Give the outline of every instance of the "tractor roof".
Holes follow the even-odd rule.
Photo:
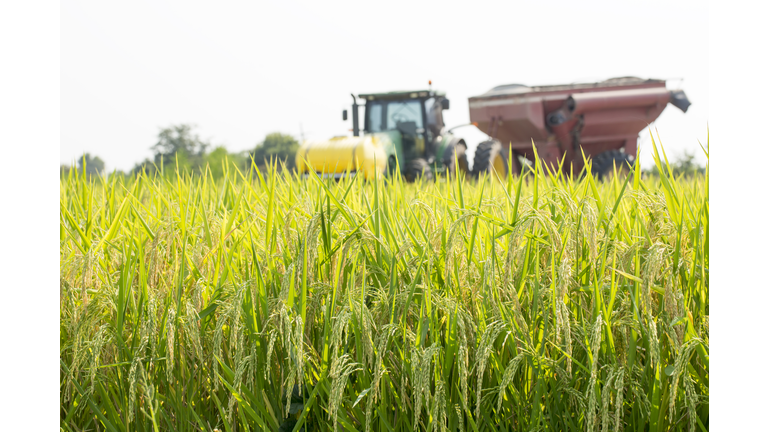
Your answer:
[[[413,90],[411,91],[397,91],[382,93],[359,94],[359,97],[366,100],[397,100],[413,98],[437,96],[444,97],[446,93],[432,90]]]

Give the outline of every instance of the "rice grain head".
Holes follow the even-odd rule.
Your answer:
[[[480,408],[483,378],[486,365],[488,358],[492,352],[494,342],[506,325],[499,321],[495,321],[487,326],[481,338],[476,354],[477,381],[476,390],[476,407],[475,414],[476,418],[480,418]]]
[[[624,384],[624,375],[625,371],[623,366],[620,366],[615,380],[614,387],[616,391],[615,407],[614,422],[614,432],[620,432],[623,426],[622,421],[622,416],[624,412],[623,406]]]
[[[442,432],[447,432],[447,426],[446,399],[445,390],[445,384],[441,378],[436,378],[435,387],[435,393],[433,398],[432,411],[433,424],[437,426],[433,426],[433,430],[438,430]]]
[[[219,381],[217,377],[219,366],[218,362],[216,358],[223,359],[223,352],[222,348],[224,335],[224,330],[223,330],[227,320],[227,314],[223,313],[218,317],[213,339],[213,358],[211,359],[212,367],[212,379],[214,382],[214,391],[218,391]]]
[[[273,353],[276,340],[277,330],[273,328],[269,333],[269,339],[266,360],[266,367],[264,373],[264,378],[267,379],[271,382],[271,358]]]
[[[242,384],[242,380],[248,364],[248,359],[244,357],[237,365],[235,372],[234,380],[232,384],[234,389],[239,392]],[[236,399],[234,393],[231,393],[230,395],[228,407],[228,418],[230,423],[234,425],[234,411]],[[290,406],[290,402],[288,405]]]
[[[379,396],[380,392],[380,381],[386,371],[383,363],[386,354],[386,350],[390,337],[398,330],[398,326],[394,324],[388,325],[383,326],[382,330],[377,337],[376,362],[373,370],[374,374],[371,386],[371,393],[368,398],[366,408],[366,432],[370,432],[370,427],[372,419],[373,407]]]
[[[174,357],[174,349],[176,321],[176,311],[172,306],[169,310],[167,322],[166,345],[166,375],[169,385],[173,385]]]
[[[684,379],[688,374],[685,369],[694,350],[701,340],[698,339],[692,339],[679,348],[677,357],[675,358],[674,369],[670,386],[669,407],[670,416],[674,416],[675,412],[678,386],[681,375]]]
[[[184,332],[190,347],[192,347],[196,359],[200,362],[204,361],[199,325],[199,316],[191,301],[187,300],[185,303],[185,315],[183,323]]]
[[[464,410],[458,405],[460,404],[455,404],[454,407],[458,417],[458,422],[459,432],[463,432],[465,431],[464,426],[464,420],[463,416]]]
[[[696,429],[696,423],[693,419],[697,418],[696,407],[699,400],[699,397],[696,392],[693,380],[688,373],[684,375],[685,398],[687,413],[689,420],[689,432],[694,432]]]
[[[108,341],[108,335],[107,337],[108,328],[108,324],[103,324],[97,330],[96,335],[91,343],[91,359],[89,367],[90,375],[90,386],[88,390],[88,394],[92,394],[95,388],[97,372],[100,366],[100,360],[104,346]]]
[[[650,348],[651,350],[650,355],[651,365],[652,367],[656,366],[660,364],[660,349],[657,328],[657,323],[652,315],[648,314],[647,318],[650,336]]]
[[[611,386],[617,374],[617,368],[612,366],[608,366],[609,369],[607,378],[602,388],[602,404],[601,409],[602,413],[601,424],[601,430],[606,431],[610,429],[610,410],[611,390]]]
[[[146,314],[147,314],[149,326],[148,331],[150,339],[151,353],[150,368],[152,367],[153,361],[157,356],[157,333],[158,335],[157,326],[157,296],[153,290],[148,290],[148,301]]]
[[[596,407],[597,403],[596,398],[596,390],[598,366],[598,358],[601,340],[602,322],[602,315],[598,315],[591,336],[590,342],[593,361],[592,359],[591,373],[587,391],[587,396],[588,404],[586,420],[587,426],[587,432],[593,432],[595,429],[597,419],[596,418]]]
[[[342,402],[343,394],[343,390],[346,386],[350,374],[361,369],[358,363],[351,362],[348,353],[334,360],[329,376],[332,380],[329,403],[328,413],[329,419],[333,419],[333,427],[334,431],[338,430],[337,418],[338,410]]]
[[[649,313],[652,311],[652,291],[651,287],[659,274],[667,252],[668,252],[668,246],[660,242],[656,242],[650,247],[647,254],[647,259],[643,271],[643,305],[646,312]]]
[[[520,353],[509,362],[503,374],[502,380],[499,388],[499,392],[497,404],[497,413],[501,413],[501,408],[503,400],[504,393],[511,383],[517,371],[525,358],[524,354]]]
[[[134,354],[129,371],[128,382],[129,380],[129,395],[128,418],[128,423],[132,422],[134,415],[134,407],[136,398],[137,384],[137,378],[138,368],[144,368],[141,362],[142,358],[141,354],[146,348],[148,339],[143,338],[137,350]]]

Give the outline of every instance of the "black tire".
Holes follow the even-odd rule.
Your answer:
[[[479,143],[475,152],[473,169],[472,172],[474,177],[479,177],[483,172],[493,176],[494,170],[502,180],[508,175],[508,156],[501,144],[498,140],[490,140]]]
[[[467,147],[463,140],[458,142],[458,143],[447,148],[443,156],[443,164],[447,167],[448,175],[455,176],[457,172],[457,168],[461,172],[466,176],[471,174],[469,169],[468,160],[466,154]]]
[[[414,182],[418,179],[421,178],[428,181],[432,181],[434,178],[432,170],[430,166],[425,159],[421,158],[416,158],[409,162],[406,166],[405,173],[405,177],[406,181],[410,182]]]
[[[607,180],[611,178],[614,172],[614,164],[617,171],[627,173],[631,170],[634,165],[634,158],[629,155],[618,150],[609,150],[598,155],[593,159],[591,171],[594,177],[595,177],[599,180]]]

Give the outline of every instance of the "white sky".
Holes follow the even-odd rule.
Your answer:
[[[352,121],[342,122],[340,112],[351,104],[350,93],[358,93],[425,88],[431,78],[435,89],[446,91],[452,106],[445,116],[448,127],[468,122],[467,98],[483,93],[496,85],[515,83],[532,85],[595,81],[618,76],[669,79],[668,88],[683,88],[693,104],[686,115],[669,105],[655,123],[669,156],[680,154],[685,149],[696,150],[699,163],[705,160],[696,140],[706,145],[709,106],[708,5],[702,2],[638,1],[629,2],[567,1],[528,2],[524,4],[474,1],[461,3],[400,1],[376,2],[249,2],[135,1],[127,3],[64,0],[61,5],[61,163],[70,163],[85,151],[100,156],[110,169],[130,169],[136,162],[150,156],[159,128],[178,123],[197,123],[200,135],[233,151],[251,149],[270,132],[278,131],[299,136],[301,124],[306,138],[322,139],[347,133]],[[467,138],[471,150],[485,135],[471,127],[456,131]],[[641,162],[650,162],[648,130],[641,132]]]

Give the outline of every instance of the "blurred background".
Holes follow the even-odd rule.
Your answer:
[[[325,139],[351,133],[351,120],[342,121],[341,111],[351,105],[351,94],[427,88],[428,79],[452,101],[445,117],[448,128],[469,122],[467,99],[502,84],[540,85],[598,81],[619,76],[666,79],[668,89],[683,89],[692,103],[686,114],[669,105],[650,128],[658,131],[668,156],[703,165],[705,158],[698,141],[706,146],[709,105],[708,4],[689,1],[605,2],[601,1],[495,2],[477,1],[470,3],[391,1],[386,3],[285,1],[279,2],[205,2],[156,0],[125,3],[68,0],[61,3],[61,165],[71,165],[86,153],[91,166],[101,163],[102,169],[128,171],[153,160],[164,145],[190,145],[202,158],[244,157],[277,140]],[[467,140],[470,161],[475,145],[487,137],[472,126],[455,131]],[[651,162],[649,129],[639,133],[640,162],[647,167]]]

